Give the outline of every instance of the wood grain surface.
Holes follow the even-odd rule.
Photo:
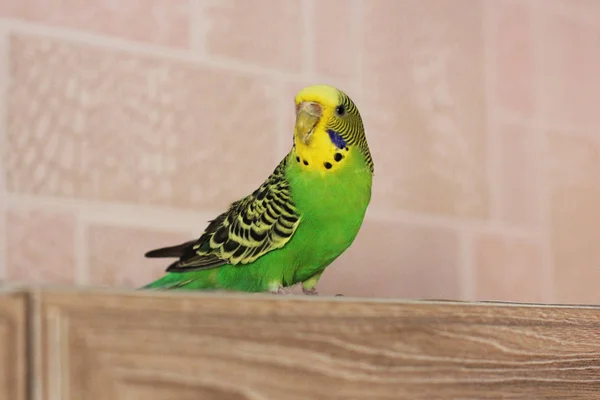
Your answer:
[[[600,398],[600,308],[576,307],[438,302],[388,302],[359,299],[256,296],[178,295],[140,293],[64,292],[47,291],[40,294],[41,364],[43,399],[61,400],[170,399],[290,399],[587,399]]]
[[[21,400],[25,400],[27,395],[26,391],[27,385],[26,367],[27,363],[26,354],[27,337],[26,326],[27,315],[26,312],[26,299],[25,294],[0,291],[0,399]]]

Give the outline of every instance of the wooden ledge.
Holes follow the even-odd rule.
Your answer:
[[[29,301],[28,313],[31,342],[31,387],[45,399],[227,399],[485,399],[595,398],[600,387],[600,308],[592,306],[573,306],[497,303],[476,303],[433,301],[392,301],[348,298],[226,294],[228,295],[97,290],[47,289],[39,288],[26,291]],[[0,295],[0,311],[4,301]]]

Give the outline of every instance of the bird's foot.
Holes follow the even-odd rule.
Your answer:
[[[285,288],[281,286],[276,289],[276,290],[270,292],[274,295],[286,295],[290,294],[290,291]]]
[[[316,288],[308,289],[307,289],[303,287],[302,290],[305,295],[318,296],[319,294],[316,290]]]

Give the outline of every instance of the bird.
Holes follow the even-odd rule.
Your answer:
[[[296,113],[292,148],[263,183],[249,195],[231,203],[228,209],[209,222],[200,238],[180,244],[147,251],[145,258],[177,258],[167,268],[163,276],[139,289],[145,290],[210,290],[282,294],[289,294],[292,287],[301,284],[304,295],[318,295],[317,285],[325,269],[352,245],[362,225],[371,198],[374,164],[368,144],[362,118],[353,100],[342,90],[326,84],[318,84],[304,87],[296,93],[294,100]]]

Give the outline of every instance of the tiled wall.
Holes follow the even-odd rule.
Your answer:
[[[366,222],[355,243],[323,276],[320,292],[389,297],[488,299],[557,302],[600,302],[600,46],[600,2],[593,0],[250,0],[0,0],[0,133],[2,152],[0,239],[0,275],[6,280],[136,287],[160,275],[166,263],[141,257],[146,250],[198,236],[212,217],[232,201],[256,188],[291,146],[294,93],[307,83],[331,83],[350,93],[362,111],[376,167],[374,194]]]

